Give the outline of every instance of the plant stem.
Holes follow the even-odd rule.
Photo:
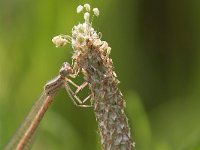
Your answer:
[[[80,23],[72,28],[72,37],[65,35],[70,38],[65,38],[61,35],[54,37],[52,41],[58,47],[63,47],[67,42],[72,44],[72,46],[74,53],[72,57],[73,61],[73,72],[75,76],[78,75],[79,71],[82,71],[85,80],[88,84],[91,91],[91,96],[93,100],[94,106],[94,110],[98,124],[102,147],[103,150],[133,150],[135,145],[131,137],[130,129],[128,124],[128,120],[124,112],[125,102],[122,97],[122,94],[118,87],[119,80],[118,82],[116,74],[113,70],[113,65],[112,60],[109,56],[111,49],[106,41],[101,41],[102,33],[97,33],[92,26],[92,20],[90,23],[90,5],[85,3],[84,7],[80,5],[77,8],[77,13],[84,12],[84,19],[85,23]],[[99,17],[99,12],[98,8],[93,8],[93,16]],[[87,12],[85,12],[84,8],[85,6]]]
[[[94,109],[101,139],[102,149],[105,150],[130,150],[134,149],[134,144],[132,140],[131,135],[130,129],[128,124],[128,120],[124,112],[125,102],[122,97],[122,94],[119,89],[118,86],[119,81],[116,79],[116,75],[113,69],[113,65],[112,61],[101,47],[94,44],[95,40],[93,39],[88,39],[84,48],[84,50],[82,49],[77,50],[78,46],[73,48],[76,49],[75,53],[73,57],[74,63],[74,67],[79,70],[81,69],[84,75],[84,79],[89,83],[89,87],[92,92],[92,98],[94,101]]]

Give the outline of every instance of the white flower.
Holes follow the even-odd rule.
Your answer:
[[[88,24],[87,23],[83,23],[83,27],[86,28],[88,28]]]
[[[85,28],[84,27],[82,24],[78,24],[77,28],[79,33],[84,33]]]
[[[80,4],[77,8],[77,13],[79,13],[83,11],[83,6],[81,5]]]
[[[90,12],[90,5],[88,4],[84,4],[84,8],[85,6],[86,11]]]
[[[76,37],[78,33],[74,31],[72,33],[72,37],[75,38]]]
[[[107,50],[107,54],[108,56],[111,52],[111,47],[108,47]]]
[[[76,39],[76,41],[79,42],[77,43],[81,45],[85,40],[84,36],[82,35],[78,35]]]
[[[108,43],[106,41],[102,41],[102,46],[100,48],[103,50],[107,50],[108,48]]]
[[[87,11],[84,15],[85,22],[88,23],[89,23],[89,21],[90,15]]]
[[[96,39],[93,44],[96,46],[100,46],[102,43],[103,42],[99,39]]]
[[[67,44],[68,40],[64,38],[59,35],[60,36],[55,36],[52,40],[52,41],[56,46],[57,47],[63,47]]]
[[[99,15],[99,9],[97,8],[93,8],[94,15],[98,17]]]

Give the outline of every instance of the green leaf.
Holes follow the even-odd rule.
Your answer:
[[[148,118],[143,106],[142,102],[138,95],[137,94],[133,92],[129,92],[125,97],[127,106],[126,110],[128,113],[129,122],[131,129],[132,135],[136,144],[136,149],[139,150],[149,150],[151,146],[151,131]]]

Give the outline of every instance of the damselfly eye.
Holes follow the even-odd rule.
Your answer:
[[[68,62],[64,62],[59,72],[61,76],[65,77],[70,75],[69,74],[73,73],[72,72],[72,70],[70,64]]]

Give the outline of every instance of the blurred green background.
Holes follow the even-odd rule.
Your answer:
[[[0,150],[7,143],[12,135],[19,126],[35,101],[42,91],[44,84],[58,74],[58,70],[63,61],[71,62],[72,50],[70,46],[66,48],[57,49],[51,42],[52,37],[61,33],[70,34],[73,26],[79,22],[83,22],[82,15],[76,14],[76,7],[80,4],[89,3],[94,7],[100,8],[100,14],[99,18],[94,20],[94,27],[103,33],[103,40],[106,40],[112,48],[111,56],[114,62],[115,70],[121,83],[120,87],[127,103],[126,111],[134,138],[136,142],[136,150],[200,150],[200,50],[200,1],[196,0],[150,0],[128,0],[122,1],[112,0],[90,0],[86,1],[76,0],[0,0]],[[47,112],[35,137],[35,142],[32,148],[35,150],[58,150],[62,149],[77,150],[91,150],[100,149],[100,144],[97,127],[92,109],[76,108],[72,103],[64,90],[60,90],[51,106]]]

